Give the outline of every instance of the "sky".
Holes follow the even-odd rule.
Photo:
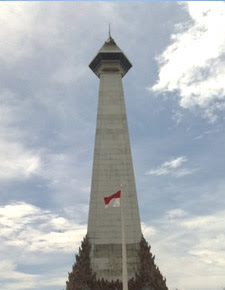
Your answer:
[[[108,23],[111,23],[111,35],[134,66],[123,79],[137,191],[143,233],[151,246],[151,250],[162,273],[167,279],[169,290],[222,290],[225,285],[225,164],[224,160],[225,136],[225,85],[225,2],[110,2],[82,2],[0,2],[0,11],[0,211],[0,288],[6,290],[57,290],[65,289],[65,283],[74,261],[74,255],[86,233],[91,180],[99,80],[87,66],[108,37]]]

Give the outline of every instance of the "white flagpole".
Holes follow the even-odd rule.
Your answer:
[[[128,290],[128,282],[127,265],[127,260],[126,243],[125,229],[124,222],[124,217],[123,208],[124,200],[123,196],[122,185],[121,186],[121,206],[120,204],[121,210],[121,227],[122,245],[122,276],[123,290]]]

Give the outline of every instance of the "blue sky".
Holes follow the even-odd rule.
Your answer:
[[[225,263],[225,209],[224,150],[225,70],[224,62],[225,40],[225,2],[25,2],[1,2],[0,7],[0,36],[1,40],[0,55],[0,173],[0,288],[7,290],[27,289],[62,290],[74,260],[74,256],[86,231],[88,212],[98,93],[98,79],[87,66],[107,38],[109,21],[113,37],[134,66],[124,78],[124,87],[137,189],[143,233],[151,245],[160,269],[166,278],[169,290],[218,290],[225,287],[224,275]]]

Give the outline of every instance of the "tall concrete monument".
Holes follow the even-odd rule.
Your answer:
[[[122,289],[137,290],[147,289],[152,290],[168,290],[165,280],[156,266],[148,245],[142,235],[141,229],[134,174],[130,145],[122,80],[132,65],[110,35],[108,39],[91,62],[89,66],[100,80],[99,98],[98,107],[92,179],[90,203],[87,235],[83,241],[67,283],[67,290],[81,290],[85,289],[96,290],[118,290]],[[105,208],[105,202],[114,201],[120,199],[120,205]]]

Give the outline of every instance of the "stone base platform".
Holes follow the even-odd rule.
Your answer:
[[[92,271],[91,266],[91,261],[90,256],[91,246],[89,242],[88,237],[85,237],[79,249],[79,252],[76,256],[76,260],[68,277],[68,281],[66,283],[66,290],[122,290],[122,282],[119,280],[113,281],[115,280],[109,281],[105,279],[100,279],[96,278],[96,274]],[[151,254],[150,250],[151,248],[143,237],[140,243],[139,257],[140,261],[140,270],[136,273],[135,278],[130,279],[128,284],[129,290],[169,290],[166,285],[166,279],[162,275],[154,261],[155,257]]]

